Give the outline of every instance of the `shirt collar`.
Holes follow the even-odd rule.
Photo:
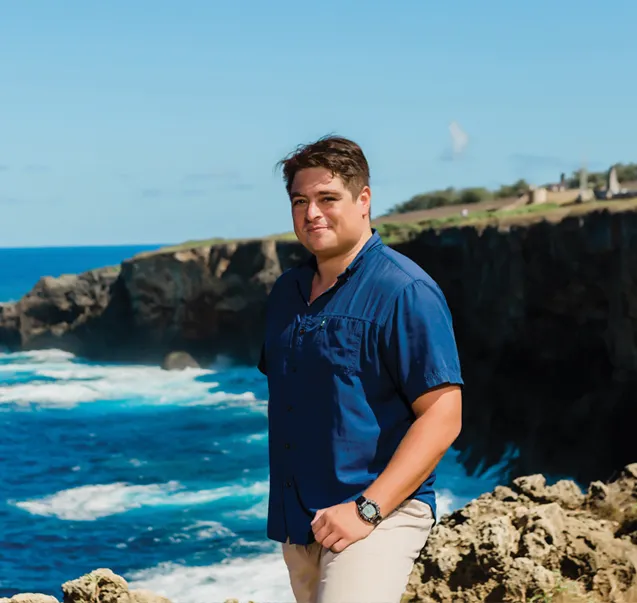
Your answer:
[[[382,245],[382,240],[376,229],[372,228],[372,235],[368,240],[345,270],[340,274],[338,276],[337,282],[344,280],[352,274],[361,264],[367,252],[381,245]],[[310,270],[313,275],[317,270],[317,261],[315,256],[313,254],[305,263],[303,267]]]
[[[376,229],[372,229],[372,235],[347,268],[339,275],[339,279],[347,277],[359,267],[367,253],[372,249],[382,244],[381,238]]]

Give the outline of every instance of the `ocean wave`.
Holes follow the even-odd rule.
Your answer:
[[[182,539],[190,539],[194,536],[197,540],[210,540],[219,538],[236,537],[236,534],[231,530],[222,524],[216,521],[200,520],[194,524],[184,528],[183,532],[176,534],[172,537],[175,541],[179,541]]]
[[[180,565],[173,563],[163,563],[153,568],[137,571],[124,576],[128,582],[130,588],[144,588],[166,597],[175,603],[200,603],[204,601],[223,601],[229,598],[234,598],[240,601],[264,601],[291,602],[295,600],[290,587],[288,572],[280,553],[276,552],[248,558],[235,558],[216,565],[197,567]],[[276,543],[270,543],[270,548],[278,548]]]
[[[23,501],[8,501],[9,503],[34,515],[55,517],[62,520],[83,521],[91,521],[143,507],[177,506],[184,507],[203,504],[222,499],[250,497],[254,496],[265,497],[268,491],[268,482],[258,482],[248,485],[231,485],[210,489],[191,491],[175,480],[162,484],[136,485],[123,482],[109,484],[87,485],[61,491],[42,498]]]
[[[237,510],[233,511],[232,516],[235,519],[241,519],[250,520],[255,519],[264,520],[267,518],[268,510],[268,501],[264,498],[263,500],[247,509]]]
[[[50,407],[71,408],[83,403],[114,400],[125,400],[129,404],[200,406],[210,405],[233,406],[246,406],[264,409],[265,401],[259,401],[253,392],[232,393],[214,390],[221,385],[217,381],[198,381],[199,376],[214,374],[209,370],[191,368],[180,371],[165,371],[158,367],[91,365],[65,363],[37,365],[21,363],[17,366],[11,364],[0,366],[0,372],[26,372],[30,375],[29,382],[21,383],[14,378],[12,384],[0,386],[0,403],[10,403],[23,406],[34,404]]]
[[[11,352],[0,353],[0,359],[28,360],[33,363],[42,363],[55,362],[70,361],[76,358],[72,353],[57,349],[46,349],[44,350],[36,350],[16,352],[11,353]]]

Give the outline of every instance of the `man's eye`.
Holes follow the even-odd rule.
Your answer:
[[[295,198],[292,202],[293,205],[297,205],[305,201],[303,200],[305,199],[298,198],[296,200]]]

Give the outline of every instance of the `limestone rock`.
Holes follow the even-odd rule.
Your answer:
[[[172,352],[165,357],[162,367],[165,370],[182,370],[186,368],[200,368],[199,364],[188,352],[180,351]]]
[[[171,603],[168,599],[144,589],[129,590],[125,579],[106,568],[99,568],[75,580],[67,582],[62,585],[64,596],[64,603]]]
[[[62,588],[64,595],[64,603],[86,603],[94,601],[99,601],[99,603],[131,603],[130,595],[127,582],[124,578],[113,573],[110,569],[104,568],[99,568],[75,580],[69,581],[63,584]]]
[[[171,603],[170,600],[162,596],[156,594],[148,590],[144,589],[135,589],[130,591],[131,603]]]
[[[66,582],[62,586],[63,596],[63,603],[172,603],[169,599],[144,589],[129,590],[126,580],[107,568],[99,568],[77,579]],[[0,598],[0,603],[59,603],[55,597],[39,594],[22,593],[9,598]]]
[[[637,479],[634,465],[628,465],[615,481],[601,486],[592,484],[588,491],[604,492],[603,505],[594,497],[586,496],[571,482],[560,482],[548,487],[542,475],[525,476],[476,499],[461,509],[442,518],[432,531],[426,545],[414,566],[403,601],[427,603],[482,603],[486,601],[509,603],[528,603],[532,601],[558,601],[560,594],[569,596],[568,603],[633,603],[637,598],[637,537],[633,542],[633,535],[637,535]]]

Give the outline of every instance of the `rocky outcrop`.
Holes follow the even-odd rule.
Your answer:
[[[0,304],[0,344],[12,349],[60,348],[90,359],[146,361],[163,362],[170,353],[177,351],[190,354],[199,362],[208,362],[220,353],[249,362],[256,357],[264,320],[265,300],[277,277],[308,254],[299,244],[259,240],[180,250],[141,254],[123,262],[119,269],[98,269],[83,274],[41,279],[29,293],[15,304]]]
[[[127,339],[127,327],[130,322],[130,311],[126,292],[119,277],[119,269],[105,268],[93,270],[79,275],[65,275],[58,278],[42,277],[30,292],[15,304],[0,304],[0,343],[11,349],[25,349],[60,348],[79,355],[102,356],[114,355],[119,345]]]
[[[615,482],[608,484],[597,482],[591,484],[585,496],[572,481],[560,481],[548,487],[542,474],[517,478],[507,487],[501,486],[473,501],[463,508],[443,518],[433,529],[422,553],[415,565],[403,603],[418,601],[424,603],[477,603],[490,602],[514,603],[559,601],[573,603],[632,603],[637,600],[637,463],[626,467]]]
[[[613,471],[636,459],[633,429],[637,419],[637,213],[598,211],[560,221],[486,228],[461,227],[425,231],[394,247],[420,264],[439,282],[452,309],[466,384],[463,432],[456,445],[463,451],[462,460],[470,471],[497,463],[509,450],[514,452],[509,464],[514,474],[548,473],[573,477],[584,482],[611,477]],[[31,292],[16,304],[0,306],[0,344],[13,348],[58,347],[88,358],[155,361],[159,364],[173,351],[187,352],[202,365],[221,353],[248,363],[256,363],[262,339],[266,297],[279,274],[308,255],[298,243],[267,240],[245,242],[144,254],[123,262],[119,272],[97,270],[74,277],[41,280]]]
[[[62,585],[63,603],[172,603],[168,599],[144,589],[137,589],[129,590],[126,580],[106,568],[100,568],[75,580],[67,582]],[[25,593],[16,595],[11,598],[0,598],[0,603],[59,603],[55,597],[48,595]]]
[[[176,351],[168,354],[162,363],[162,368],[165,370],[183,370],[187,368],[200,368],[199,364],[191,355],[186,352],[180,351]]]

